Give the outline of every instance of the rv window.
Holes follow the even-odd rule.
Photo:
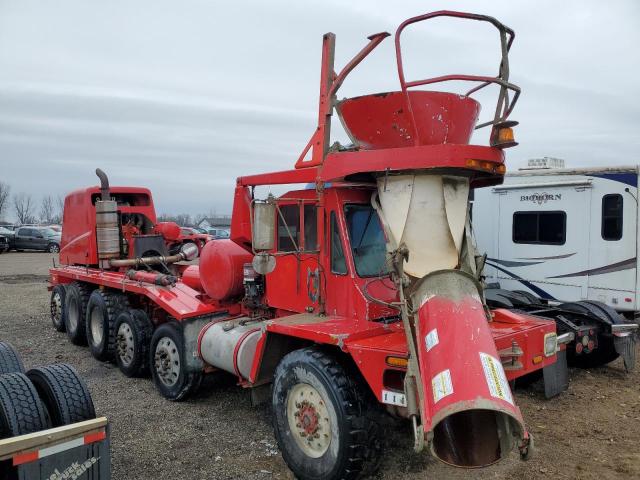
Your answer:
[[[332,210],[330,219],[331,223],[330,229],[331,247],[331,272],[339,274],[346,274],[347,270],[345,258],[340,237],[338,224],[337,222],[336,213]]]
[[[280,205],[279,208],[281,215],[278,213],[278,251],[285,252],[296,251],[296,247],[300,245],[299,240],[300,210],[299,205],[295,204],[293,205]]]
[[[537,244],[564,245],[566,238],[566,213],[561,211],[544,211],[542,212],[515,212],[513,215],[513,229],[512,234],[514,243]]]
[[[604,240],[613,241],[619,240],[622,238],[623,216],[623,199],[621,194],[609,194],[602,197],[602,220],[601,235]]]

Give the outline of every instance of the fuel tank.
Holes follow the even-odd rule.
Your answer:
[[[201,357],[207,364],[236,375],[245,379],[249,379],[258,341],[263,333],[261,328],[264,322],[251,321],[248,317],[225,321],[214,321],[204,326],[200,333],[198,341],[198,351]]]

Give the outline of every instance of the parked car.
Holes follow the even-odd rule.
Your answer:
[[[8,251],[10,247],[9,240],[6,236],[0,235],[0,254]]]
[[[208,234],[212,236],[215,239],[221,239],[228,238],[230,237],[230,233],[227,229],[217,228],[212,228],[207,230]]]
[[[6,245],[6,250],[2,250],[2,246],[0,244],[0,254],[3,251],[7,251],[13,247],[15,232],[13,230],[3,226],[0,226],[0,237],[6,239],[7,247]],[[0,241],[1,243],[5,243],[1,240]]]
[[[52,253],[57,253],[60,249],[61,234],[45,227],[21,227],[16,230],[12,248],[19,250],[35,250],[46,251]]]

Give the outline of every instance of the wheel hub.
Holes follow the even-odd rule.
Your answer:
[[[119,326],[116,339],[117,353],[123,365],[127,366],[130,365],[133,360],[134,352],[134,345],[133,332],[130,325],[126,323],[123,323]]]
[[[154,363],[157,374],[162,383],[170,387],[176,384],[179,378],[180,372],[180,356],[176,344],[170,338],[164,337],[157,344],[154,356]]]
[[[62,302],[61,297],[59,293],[55,293],[52,299],[51,306],[51,316],[53,320],[57,323],[59,323],[61,319],[62,306]]]
[[[90,321],[90,325],[92,342],[94,346],[98,346],[101,344],[103,336],[103,318],[101,313],[98,308],[94,308],[91,313]]]
[[[297,444],[306,455],[312,458],[319,458],[327,451],[331,442],[331,426],[328,407],[320,394],[313,386],[306,384],[299,384],[294,386],[289,395],[287,403],[287,413],[290,429]]]

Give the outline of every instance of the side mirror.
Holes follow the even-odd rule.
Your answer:
[[[268,202],[254,202],[252,208],[252,214],[253,218],[252,225],[252,239],[253,249],[256,251],[270,250],[274,248],[276,212],[276,207],[274,203]]]

